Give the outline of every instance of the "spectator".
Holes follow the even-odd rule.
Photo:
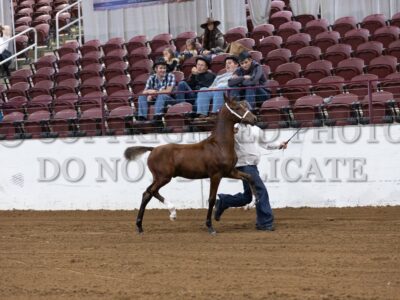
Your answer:
[[[199,118],[203,118],[207,116],[209,109],[210,101],[213,100],[212,108],[212,112],[215,113],[219,111],[224,102],[224,91],[219,90],[215,91],[213,90],[219,89],[223,89],[228,87],[228,81],[239,66],[238,58],[235,56],[228,56],[225,60],[225,68],[226,72],[222,74],[217,76],[207,92],[199,92],[197,98],[197,113]]]
[[[208,18],[205,23],[204,23],[199,26],[205,30],[202,36],[202,49],[203,47],[202,54],[205,55],[210,55],[219,53],[224,51],[226,44],[223,33],[217,28],[220,24],[220,21],[215,20],[211,18]]]
[[[177,69],[179,62],[178,58],[175,57],[175,54],[173,50],[169,47],[163,50],[163,55],[164,59],[167,64],[167,73],[169,73],[177,70]]]
[[[178,103],[186,101],[194,105],[197,94],[195,91],[209,88],[213,82],[215,78],[215,74],[209,71],[210,65],[210,60],[206,57],[200,56],[196,58],[196,65],[192,69],[191,74],[187,80],[179,82],[177,90],[179,92],[190,92],[188,93],[180,93],[176,94],[176,99]]]
[[[148,78],[144,91],[142,92],[144,95],[139,96],[138,103],[138,120],[142,121],[147,120],[148,108],[148,103],[155,103],[155,110],[154,119],[161,119],[165,106],[169,104],[173,104],[175,101],[168,93],[172,92],[172,91],[175,86],[175,76],[171,73],[167,73],[167,64],[163,58],[158,58],[154,64],[153,69],[155,73]]]
[[[256,108],[256,104],[259,104],[270,98],[270,91],[263,87],[267,81],[262,68],[260,64],[253,60],[250,54],[246,51],[239,54],[239,59],[240,67],[236,71],[228,82],[228,87],[247,87],[247,89],[237,90],[231,92],[231,96],[237,96],[241,98],[245,98],[253,109]]]
[[[11,35],[11,28],[8,26],[1,26],[0,24],[0,62],[8,58],[12,55],[10,51],[7,49],[9,44],[8,40],[10,39]],[[1,65],[7,77],[11,75],[9,69],[9,67],[11,63],[11,61],[9,61]]]
[[[263,132],[260,127],[242,124],[235,124],[235,150],[238,157],[236,168],[241,171],[251,175],[255,185],[258,200],[256,203],[256,230],[271,231],[275,229],[273,224],[274,218],[272,210],[269,202],[269,198],[267,190],[259,174],[257,166],[260,160],[261,152],[260,146],[268,150],[275,149],[287,149],[287,142],[283,142],[279,145],[269,145],[261,143]],[[215,206],[215,212],[214,217],[216,221],[219,221],[224,211],[230,207],[240,207],[250,203],[252,200],[252,193],[249,185],[247,181],[243,181],[244,192],[233,195],[225,194],[219,194]]]
[[[181,52],[179,57],[181,62],[182,62],[186,59],[198,55],[198,52],[196,48],[196,40],[194,39],[189,39],[187,40],[186,41],[185,48],[186,49]]]

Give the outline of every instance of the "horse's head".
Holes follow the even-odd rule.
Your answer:
[[[227,110],[228,110],[233,118],[236,124],[237,123],[241,122],[242,123],[254,125],[257,121],[257,117],[251,112],[248,104],[247,101],[239,101],[235,98],[230,98],[225,95],[224,97],[225,99],[225,106]]]

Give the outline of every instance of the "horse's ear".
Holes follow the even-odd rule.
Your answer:
[[[224,99],[225,103],[232,104],[232,103],[236,103],[238,101],[237,97],[229,97],[227,93],[224,93]]]
[[[229,104],[231,101],[230,97],[226,94],[228,93],[224,93],[224,102]]]

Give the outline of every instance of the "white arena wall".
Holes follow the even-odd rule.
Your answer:
[[[55,210],[134,209],[140,206],[142,192],[151,182],[151,174],[146,165],[147,153],[137,160],[128,163],[122,156],[126,147],[137,145],[155,146],[171,142],[182,143],[193,143],[204,139],[209,133],[186,133],[184,134],[163,134],[109,137],[29,140],[0,141],[0,210]],[[330,207],[400,205],[400,124],[391,125],[332,127],[313,128],[301,132],[291,141],[287,150],[264,151],[259,167],[260,173],[265,181],[270,195],[271,204],[274,208],[287,207]],[[186,180],[182,178],[177,178],[161,189],[160,193],[178,208],[206,208],[207,204],[209,184],[209,180]],[[265,141],[275,143],[286,139],[294,133],[296,129],[283,129],[281,130],[265,130]],[[223,193],[236,193],[242,190],[241,181],[223,179],[219,191]],[[148,208],[165,208],[158,200],[154,199],[149,203]]]

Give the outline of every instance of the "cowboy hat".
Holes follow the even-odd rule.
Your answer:
[[[224,61],[226,63],[227,60],[231,60],[235,62],[237,64],[239,64],[239,60],[237,56],[235,55],[230,55],[226,57]]]
[[[205,29],[207,26],[207,25],[212,23],[213,25],[214,23],[214,27],[216,27],[220,25],[221,23],[220,21],[216,20],[212,19],[214,18],[208,17],[210,18],[207,18],[206,22],[200,25],[201,28]]]
[[[159,65],[163,65],[167,66],[167,63],[163,57],[158,57],[155,61],[153,65],[153,70],[155,70],[155,68]]]
[[[204,61],[209,69],[211,66],[211,62],[209,58],[205,56],[197,56],[195,62],[196,60],[196,65],[197,63],[197,61],[200,60]]]

